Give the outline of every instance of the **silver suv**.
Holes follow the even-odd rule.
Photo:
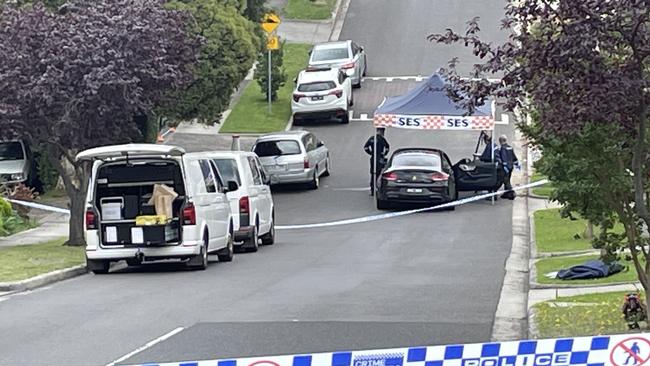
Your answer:
[[[329,151],[323,142],[317,139],[314,134],[308,131],[288,131],[279,133],[273,133],[262,136],[256,140],[253,150],[259,157],[262,164],[270,176],[271,185],[287,183],[308,183],[311,188],[316,190],[319,186],[320,176],[329,176],[331,168]]]

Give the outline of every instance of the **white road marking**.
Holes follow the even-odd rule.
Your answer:
[[[508,125],[509,123],[509,115],[507,114],[501,114],[501,118],[499,121],[495,121],[495,124],[504,125]]]
[[[353,110],[349,110],[348,115],[349,113],[349,120],[352,120],[353,118],[353,114],[354,116]]]
[[[368,187],[362,187],[357,188],[333,188],[334,191],[369,191],[370,188]]]
[[[153,340],[131,352],[108,364],[105,366],[112,366],[125,360],[153,346],[156,344],[161,342],[184,330],[184,327],[179,327]]]
[[[369,118],[368,119],[368,114],[364,113],[362,114],[360,114],[360,118],[358,119],[363,120],[368,120]]]

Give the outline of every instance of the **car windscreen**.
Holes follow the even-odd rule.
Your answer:
[[[425,167],[436,170],[441,171],[441,159],[438,154],[430,153],[402,153],[394,156],[390,167],[396,168],[405,167]]]
[[[20,160],[24,159],[24,154],[21,142],[13,141],[15,142],[0,142],[0,160]]]
[[[237,162],[233,159],[222,158],[224,159],[212,159],[217,166],[219,173],[221,177],[224,182],[234,181],[241,185],[241,182],[237,164]]]
[[[254,151],[259,157],[277,156],[288,155],[295,155],[301,153],[300,147],[297,141],[293,140],[279,140],[275,141],[263,141],[256,144]]]
[[[334,82],[332,81],[323,81],[325,82],[320,82],[304,83],[299,85],[298,87],[298,91],[303,92],[314,92],[330,90],[335,88],[336,86]]]
[[[317,62],[333,60],[346,59],[350,57],[349,55],[348,46],[338,48],[317,48],[312,52],[311,61],[313,62]]]

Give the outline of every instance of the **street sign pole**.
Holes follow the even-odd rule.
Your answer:
[[[278,49],[279,45],[279,40],[276,35],[275,31],[281,22],[280,18],[276,14],[272,13],[268,13],[264,15],[261,24],[261,26],[267,34],[268,69],[268,73],[267,77],[268,87],[267,93],[268,101],[268,113],[271,114],[272,110],[272,100],[271,96],[272,90],[272,56],[271,54],[273,49]]]
[[[268,80],[267,78],[268,84],[268,113],[271,114],[272,108],[272,100],[271,96],[272,84],[272,73],[271,69],[272,65],[271,56],[271,51],[270,49],[266,52],[268,52]]]

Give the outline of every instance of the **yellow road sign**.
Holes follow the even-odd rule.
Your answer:
[[[267,37],[267,50],[275,50],[279,49],[279,37],[275,35],[274,35]]]
[[[281,22],[280,17],[273,13],[266,13],[263,18],[261,25],[265,32],[270,33],[274,31],[279,25]]]

